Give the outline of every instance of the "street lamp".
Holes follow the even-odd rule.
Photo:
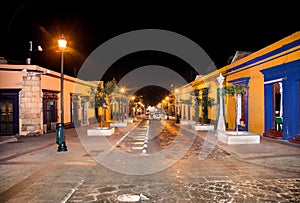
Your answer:
[[[169,118],[169,97],[168,95],[165,99],[167,100],[167,121]]]
[[[137,97],[133,96],[131,98],[130,113],[132,118],[135,117],[136,108],[135,103],[136,105],[135,101],[135,98]]]
[[[179,107],[178,96],[179,90],[176,88],[174,92],[175,94],[175,104],[176,118],[176,123],[180,123],[180,111]]]
[[[61,122],[57,124],[56,133],[56,143],[58,144],[58,148],[57,151],[59,152],[64,151],[68,151],[65,141],[64,130],[64,75],[63,70],[64,54],[67,43],[63,35],[62,35],[58,42],[59,51],[61,52],[61,74],[60,81],[61,99],[60,98],[61,106]]]
[[[124,105],[123,96],[125,92],[125,88],[123,86],[120,90],[121,95],[122,97],[121,101],[122,107],[121,105],[121,110],[122,116],[121,114],[122,122],[124,122],[124,112],[125,114],[124,110],[125,106]]]
[[[29,56],[26,60],[26,64],[29,65],[31,64],[31,61],[32,53],[36,51],[40,51],[40,52],[44,50],[42,48],[39,44],[38,47],[36,50],[33,50],[33,45],[32,41],[29,41]]]

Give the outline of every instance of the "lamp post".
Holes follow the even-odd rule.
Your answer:
[[[61,72],[60,83],[61,97],[60,102],[61,102],[60,106],[61,110],[61,122],[57,124],[56,133],[56,143],[58,144],[58,148],[57,151],[59,152],[64,151],[68,151],[65,141],[64,130],[64,73],[63,69],[64,61],[64,54],[67,43],[67,42],[62,34],[60,39],[58,40],[58,44],[61,54]]]
[[[131,102],[132,105],[130,105],[130,113],[132,118],[136,117],[135,116],[136,109],[135,104],[135,96],[133,96],[132,95],[131,100],[132,104]]]
[[[169,96],[166,97],[167,103],[167,120],[169,120]]]
[[[180,113],[179,107],[178,96],[179,90],[176,88],[174,92],[175,94],[175,105],[176,119],[176,123],[180,123],[180,116],[178,115],[180,115],[179,111]]]
[[[125,114],[124,109],[125,108],[123,96],[125,92],[125,88],[123,86],[120,90],[121,96],[122,96],[121,103],[122,104],[121,107],[121,117],[123,123],[124,121],[124,112]]]

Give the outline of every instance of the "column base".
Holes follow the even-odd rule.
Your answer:
[[[59,152],[64,151],[68,151],[67,147],[64,141],[63,143],[59,144],[57,151]]]

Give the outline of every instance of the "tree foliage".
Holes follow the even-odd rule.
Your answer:
[[[227,95],[232,96],[243,95],[247,92],[246,91],[249,87],[245,85],[241,84],[238,84],[236,85],[223,87],[221,91],[219,87],[218,90],[218,95],[221,94],[223,96]]]
[[[224,87],[225,91],[225,95],[226,94],[230,96],[244,95],[246,93],[246,89],[248,89],[248,87],[244,85],[240,84],[236,84],[238,85],[228,86]]]
[[[195,94],[197,103],[197,107],[199,105],[201,106],[202,116],[201,124],[203,124],[209,122],[208,115],[208,108],[212,107],[214,104],[214,99],[209,96],[210,88],[209,87],[202,89],[201,97],[200,94],[200,90],[198,90]],[[200,109],[196,108],[197,113],[196,111],[198,118],[199,116],[199,110]]]
[[[115,89],[117,85],[117,81],[114,79],[105,83],[104,87],[98,86],[95,93],[95,107],[101,107],[105,108],[108,104],[109,103],[108,98],[109,95],[112,94]]]

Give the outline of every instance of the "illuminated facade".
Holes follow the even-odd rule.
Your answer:
[[[181,109],[185,109],[185,111],[181,111],[183,119],[196,120],[195,107],[196,103],[191,99],[191,95],[195,97],[194,91],[197,90],[201,93],[205,88],[209,88],[209,97],[215,101],[215,105],[212,105],[207,112],[210,122],[215,125],[217,120],[219,106],[218,102],[217,93],[218,83],[216,78],[221,74],[225,77],[224,86],[242,84],[249,87],[243,96],[235,97],[224,96],[224,112],[227,129],[236,129],[237,125],[240,130],[248,131],[254,133],[278,139],[289,140],[293,139],[300,133],[300,102],[300,32],[296,32],[262,49],[252,53],[232,63],[198,79],[180,88],[180,92],[178,97],[181,97]],[[182,101],[190,100],[190,104]],[[199,117],[203,116],[200,111]],[[236,103],[239,105],[236,109]]]
[[[20,65],[0,64],[0,105],[1,109],[0,132],[1,135],[39,135],[56,129],[56,123],[60,121],[60,73],[54,72],[38,66],[32,65]],[[64,116],[65,126],[85,126],[95,121],[95,110],[89,95],[91,88],[95,88],[97,84],[80,80],[66,75],[64,77]]]

